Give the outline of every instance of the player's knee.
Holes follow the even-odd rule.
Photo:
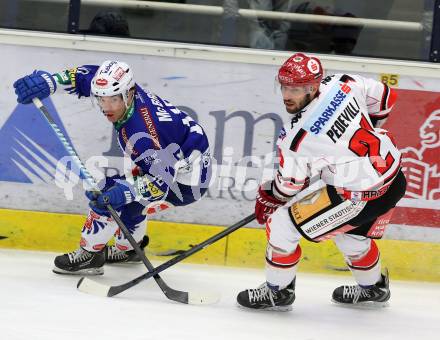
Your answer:
[[[344,254],[348,266],[353,269],[362,270],[368,270],[374,267],[378,263],[380,258],[380,254],[379,250],[375,241],[369,239],[368,246],[363,249],[358,248],[356,251],[352,251]]]
[[[292,250],[292,248],[288,250],[276,247],[268,243],[266,250],[266,263],[271,266],[279,268],[286,269],[294,267],[300,260],[302,252],[300,245],[298,243]]]
[[[344,233],[343,234],[339,234],[332,238],[337,247],[343,254],[351,256],[359,256],[366,253],[370,247],[371,239],[363,236]]]

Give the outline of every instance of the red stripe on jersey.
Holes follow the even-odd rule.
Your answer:
[[[383,84],[384,88],[384,90],[380,106],[380,111],[383,111],[391,109],[394,105],[397,99],[397,93],[394,89],[390,88],[385,84]],[[378,114],[377,116],[379,117],[382,115]]]
[[[347,265],[351,268],[359,270],[368,270],[375,266],[379,260],[380,255],[379,250],[374,240],[371,240],[370,248],[366,255],[364,255],[361,259],[353,261],[350,262],[352,263]]]
[[[283,178],[278,170],[278,172],[273,183],[272,189],[281,196],[288,199],[292,197],[299,191],[306,187],[308,184],[307,179],[299,181],[292,178]]]
[[[282,189],[278,187],[277,182],[278,181],[273,181],[273,190],[274,188],[279,195],[284,197],[287,198],[293,197],[293,195],[290,195],[285,193],[281,190]]]
[[[281,148],[278,148],[279,156],[279,164],[282,169],[284,166],[284,156],[283,156]]]
[[[267,240],[268,242],[270,238],[270,231],[271,233],[270,224],[271,220],[272,220],[270,216],[267,221],[265,226],[267,227],[265,228]]]
[[[373,131],[374,131],[374,130],[373,126],[371,126],[367,119],[366,119],[364,115],[361,115],[360,125],[364,130]]]
[[[401,160],[401,156],[400,158],[399,156],[398,165],[393,173],[388,176],[383,182],[383,186],[384,185],[388,183],[393,181],[397,175],[400,169]]]
[[[397,93],[394,89],[390,88],[390,92],[388,96],[388,99],[386,105],[388,109],[392,108],[394,105],[397,99]]]
[[[370,118],[374,118],[380,120],[388,117],[389,116],[389,112],[381,114],[372,113],[374,114],[369,114]]]
[[[290,182],[294,184],[300,185],[302,186],[307,181],[308,177],[301,179],[296,179],[293,177],[283,177],[280,171],[278,170],[275,178],[280,184],[283,182]]]

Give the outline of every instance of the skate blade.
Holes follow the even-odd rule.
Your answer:
[[[355,304],[341,303],[333,299],[331,300],[335,305],[347,308],[360,309],[379,309],[384,308],[389,306],[389,301],[385,301],[381,302],[376,301],[360,302]]]
[[[134,266],[141,264],[143,263],[140,261],[127,261],[125,262],[105,262],[105,265],[116,266]]]
[[[68,271],[60,269],[60,268],[55,267],[51,270],[56,274],[69,275],[79,275],[83,276],[86,275],[91,276],[102,275],[104,274],[104,270],[102,267],[98,268],[94,268],[84,269],[76,271]]]
[[[272,312],[288,312],[293,310],[292,305],[284,306],[279,306],[263,308],[256,308],[248,307],[241,305],[237,302],[237,306],[242,310],[263,312],[267,311]]]

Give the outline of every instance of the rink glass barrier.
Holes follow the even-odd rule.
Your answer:
[[[435,0],[399,0],[395,1],[387,0],[354,1],[348,0],[319,0],[315,1],[293,0],[275,0],[271,1],[249,0],[142,1],[135,0],[1,0],[0,27],[41,31],[114,36],[153,40],[283,51],[303,51],[317,53],[427,61],[437,61],[438,52],[436,48],[440,39],[433,29],[438,23],[433,15],[436,10],[440,11]]]

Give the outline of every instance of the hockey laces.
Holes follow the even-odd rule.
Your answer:
[[[370,298],[371,297],[369,289],[362,288],[362,287],[358,285],[356,286],[344,286],[343,295],[343,299],[353,298],[353,303],[357,303],[358,302],[360,297]]]
[[[264,283],[255,289],[250,289],[249,292],[249,299],[251,303],[253,302],[257,302],[265,300],[270,300],[272,306],[275,306],[273,299],[273,295],[272,290],[268,287],[266,283]]]
[[[121,251],[115,246],[112,246],[108,247],[108,258],[110,258],[116,260],[121,260],[126,258],[127,256],[127,255],[125,251]]]
[[[85,250],[81,248],[78,249],[70,253],[68,253],[68,256],[71,263],[75,263],[90,258],[90,253]]]

